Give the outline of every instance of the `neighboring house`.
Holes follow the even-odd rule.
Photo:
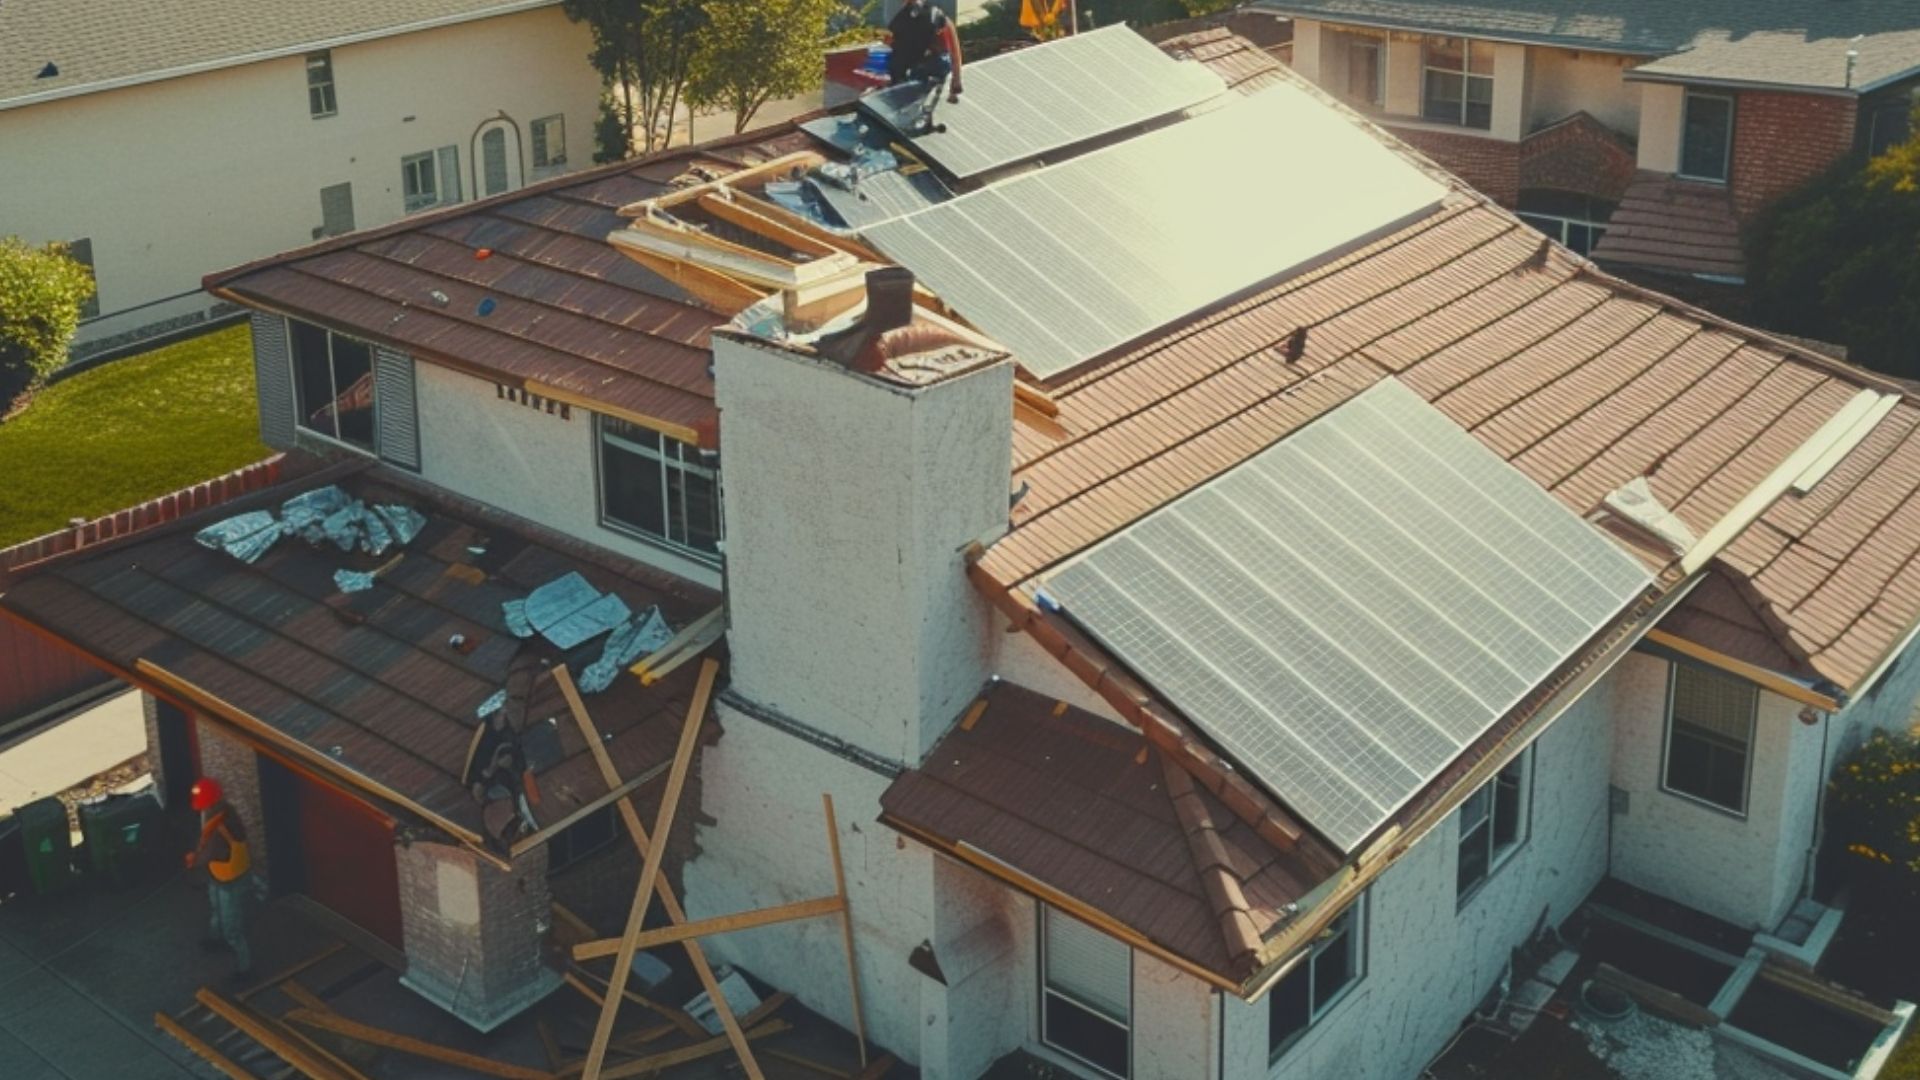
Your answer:
[[[405,952],[409,985],[480,1027],[502,1022],[554,985],[540,959],[550,870],[609,830],[608,799],[541,663],[591,661],[601,646],[516,645],[500,604],[571,571],[678,626],[724,601],[728,675],[669,851],[693,918],[809,899],[829,890],[819,796],[836,799],[868,1035],[930,1077],[972,1077],[1016,1049],[1086,1077],[1413,1077],[1509,973],[1514,952],[1566,918],[1608,875],[1745,928],[1773,929],[1810,888],[1825,769],[1869,730],[1905,720],[1920,689],[1920,405],[1901,386],[1603,274],[1311,89],[1261,50],[1218,30],[1150,46],[1118,27],[979,64],[969,92],[1009,102],[997,65],[1099,106],[1067,133],[946,107],[934,132],[888,95],[834,115],[593,170],[477,207],[455,207],[209,276],[215,294],[252,309],[264,439],[342,464],[179,529],[24,569],[0,611],[66,640],[151,694],[153,753],[170,791],[201,769],[266,818],[261,851],[280,891],[302,890]],[[340,595],[330,576],[348,557],[286,538],[251,565],[194,544],[190,529],[325,483],[424,512],[427,528],[369,590]],[[850,1025],[839,927],[801,922],[711,939],[710,951]],[[651,688],[628,676],[589,699],[622,777],[658,777],[672,753],[692,666]],[[464,782],[480,708],[504,687],[542,804],[530,810]],[[322,858],[365,868],[350,880],[302,872]],[[909,139],[917,163],[857,151]]]
[[[1623,274],[1738,315],[1747,271],[1741,233],[1767,207],[1854,151],[1876,153],[1904,137],[1920,83],[1920,7],[1898,0],[1811,4],[1795,0],[1594,0],[1575,11],[1545,0],[1260,0],[1260,7],[1295,17],[1294,69],[1363,112],[1561,242]]]
[[[587,163],[600,83],[587,61],[590,33],[564,17],[556,0],[419,0],[407,3],[270,1],[240,8],[213,0],[129,4],[95,0],[14,0],[0,19],[0,146],[0,234],[65,243],[94,270],[98,291],[84,314],[76,356],[203,319],[218,305],[200,289],[200,277],[214,269],[428,209],[504,192]]]

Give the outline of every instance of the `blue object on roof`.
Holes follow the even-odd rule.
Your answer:
[[[538,587],[524,599],[503,602],[502,611],[508,630],[516,636],[524,638],[541,633],[558,648],[567,649],[622,625],[631,619],[631,610],[618,596],[598,590],[575,570]]]
[[[593,601],[556,622],[542,628],[541,633],[558,648],[568,649],[623,625],[631,619],[632,613],[628,605],[615,594],[599,594]]]
[[[374,573],[370,571],[353,571],[341,569],[335,571],[333,578],[336,588],[343,593],[355,593],[365,591],[371,588],[375,579]]]
[[[283,535],[284,527],[268,511],[250,511],[226,519],[202,529],[195,536],[196,541],[206,548],[223,551],[248,563],[254,562]]]
[[[672,631],[656,604],[638,619],[630,620],[614,630],[605,643],[601,656],[583,670],[579,679],[579,686],[583,693],[597,693],[609,687],[620,670],[632,664],[642,656],[658,650],[672,638]]]

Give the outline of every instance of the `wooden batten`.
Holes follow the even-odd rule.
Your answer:
[[[724,187],[745,185],[751,182],[761,182],[795,170],[803,171],[823,163],[826,159],[816,152],[803,150],[783,155],[746,168],[737,170],[717,179],[693,185],[622,206],[617,212],[621,217],[639,217],[657,209],[666,209]]]
[[[1754,684],[1777,695],[1830,712],[1843,708],[1841,702],[1769,670],[1706,647],[1656,627],[1646,634],[1647,641]]]
[[[797,252],[817,257],[840,253],[841,249],[816,237],[772,219],[754,207],[749,206],[732,191],[725,189],[700,196],[695,205],[715,217],[741,227],[782,244]]]

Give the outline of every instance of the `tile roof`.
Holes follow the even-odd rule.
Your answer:
[[[1739,224],[1727,185],[1686,180],[1666,174],[1641,171],[1628,188],[1591,256],[1605,265],[1635,266],[1689,274],[1706,274],[1744,280],[1746,269]]]
[[[1311,838],[1286,851],[1263,838],[1140,734],[1017,685],[998,683],[984,693],[979,714],[954,726],[918,768],[902,774],[882,796],[883,822],[941,846],[966,845],[1072,899],[1116,920],[1164,950],[1237,986],[1253,974],[1258,943],[1296,901],[1337,867],[1338,855]]]
[[[1007,534],[984,553],[975,572],[995,589],[1029,591],[1051,569],[1146,513],[1233,467],[1385,376],[1395,375],[1582,516],[1594,513],[1609,492],[1641,474],[1697,535],[1703,535],[1864,387],[1897,393],[1897,385],[1608,276],[1457,183],[1442,211],[1325,266],[1174,326],[1049,388],[1059,414],[1043,421],[1023,415],[1015,433],[1015,488],[1026,487]],[[1912,406],[1901,406],[1807,496],[1788,494],[1723,553],[1721,562],[1774,618],[1785,649],[1806,652],[1806,668],[1851,688],[1920,616],[1920,526],[1919,438],[1908,444]],[[1286,356],[1297,331],[1305,332],[1297,360]]]
[[[1861,36],[1851,87],[1870,87],[1920,70],[1920,10],[1906,0],[1854,0],[1810,4],[1804,0],[1593,0],[1574,6],[1560,0],[1258,0],[1257,7],[1296,17],[1664,56],[1634,72],[1680,79],[1721,80],[1836,90],[1848,86],[1846,54],[1854,37]]]
[[[0,109],[38,99],[176,74],[238,64],[439,25],[555,5],[559,0],[334,0],[253,0],[241,7],[224,0],[6,0],[0,23]],[[60,74],[43,79],[37,76],[51,62]]]
[[[380,341],[418,357],[556,397],[555,390],[697,432],[711,432],[715,417],[708,333],[731,316],[702,306],[679,287],[635,263],[606,242],[606,235],[626,225],[617,208],[671,190],[670,181],[694,169],[723,173],[812,143],[788,125],[741,137],[673,150],[553,180],[489,200],[448,208],[211,275],[206,286],[249,303]],[[490,315],[478,313],[481,299],[497,301]]]
[[[344,596],[332,583],[335,569],[366,569],[384,560],[283,539],[253,565],[195,543],[198,528],[249,509],[270,508],[322,481],[285,483],[157,530],[63,556],[23,572],[0,599],[0,612],[46,629],[126,673],[144,659],[362,776],[407,797],[435,819],[484,836],[482,808],[459,783],[481,702],[502,688],[516,656],[558,662],[562,654],[539,639],[524,644],[506,631],[500,604],[574,569],[600,589],[616,592],[637,613],[656,603],[674,626],[682,625],[718,604],[717,597],[532,526],[402,480],[381,467],[337,480],[352,496],[408,504],[428,516],[428,525],[370,591]],[[671,758],[690,697],[696,665],[685,665],[649,689],[627,676],[587,701],[621,775],[632,778]],[[547,824],[608,791],[552,680],[537,674],[526,714],[533,721],[558,716],[556,759],[537,773],[543,798],[535,816]],[[570,654],[576,670],[599,656],[597,638]],[[457,632],[472,646],[464,655],[447,646]],[[482,557],[467,551],[477,541],[488,549]]]

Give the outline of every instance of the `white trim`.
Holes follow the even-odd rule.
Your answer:
[[[117,77],[96,82],[77,84],[0,100],[0,111],[29,106],[55,100],[135,86],[360,43],[558,5],[561,0],[510,0],[490,8],[329,38],[292,44],[252,53],[218,58],[175,67]]]
[[[1873,431],[1901,400],[1900,395],[1888,394],[1881,397],[1872,408],[1830,446],[1803,472],[1793,481],[1792,490],[1799,494],[1806,494],[1816,486]]]

